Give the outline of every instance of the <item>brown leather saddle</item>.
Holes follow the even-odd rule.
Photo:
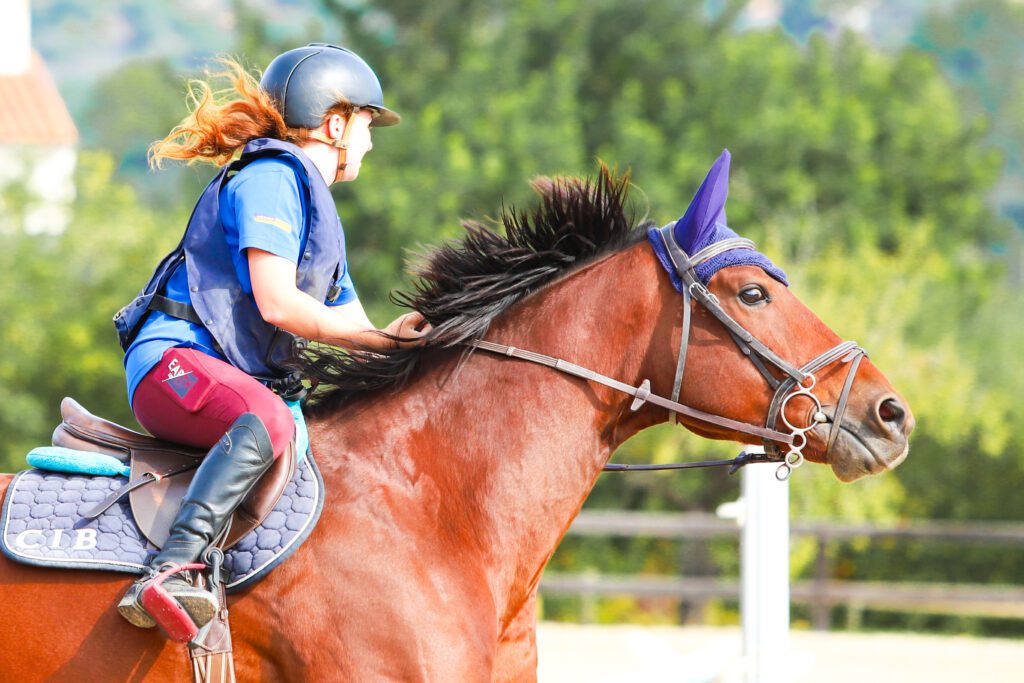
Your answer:
[[[149,541],[159,548],[165,543],[172,523],[195,472],[206,451],[160,440],[126,428],[93,415],[73,399],[66,396],[61,403],[62,421],[51,436],[53,445],[110,455],[130,465],[129,483],[107,502],[108,507],[127,493],[134,518],[140,530]],[[219,547],[227,549],[255,528],[274,508],[293,475],[296,464],[296,450],[293,442],[256,484],[252,491],[235,512]]]

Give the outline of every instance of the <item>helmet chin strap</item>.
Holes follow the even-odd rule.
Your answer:
[[[322,142],[338,149],[338,164],[336,174],[333,182],[338,182],[342,177],[347,166],[347,156],[349,141],[359,109],[355,108],[346,118],[341,136],[337,138],[330,138],[319,130],[312,130],[308,132],[308,138]]]

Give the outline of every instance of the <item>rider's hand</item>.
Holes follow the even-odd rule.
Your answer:
[[[386,326],[383,331],[391,336],[399,338],[396,342],[400,348],[411,348],[421,346],[426,343],[426,336],[432,329],[430,324],[426,322],[422,314],[416,311],[412,311],[397,318]]]

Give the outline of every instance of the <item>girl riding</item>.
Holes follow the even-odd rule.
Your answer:
[[[234,61],[224,60],[236,93],[229,101],[217,101],[209,84],[200,80],[192,94],[194,111],[151,149],[151,162],[157,167],[163,159],[210,162],[224,167],[200,197],[180,245],[163,260],[139,296],[114,317],[125,353],[129,400],[138,422],[156,437],[210,450],[196,471],[163,549],[148,562],[149,572],[133,584],[117,608],[136,627],[153,627],[156,621],[143,605],[143,595],[162,571],[163,587],[201,629],[220,607],[214,594],[189,582],[176,568],[197,562],[222,533],[230,517],[260,477],[291,444],[295,433],[293,416],[281,397],[302,387],[286,365],[305,339],[370,351],[423,343],[429,327],[418,312],[404,314],[379,331],[367,318],[348,273],[343,230],[328,186],[357,179],[364,156],[372,149],[371,129],[399,123],[399,116],[384,106],[380,83],[371,68],[352,51],[328,44],[312,44],[283,53],[271,62],[259,83]]]

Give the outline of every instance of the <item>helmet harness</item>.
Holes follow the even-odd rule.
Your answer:
[[[330,145],[338,150],[338,158],[336,174],[334,180],[336,182],[341,179],[348,165],[347,158],[350,137],[359,112],[362,108],[355,108],[344,118],[342,134],[337,138],[333,138],[326,135],[318,129],[302,129],[302,137],[318,141]]]

